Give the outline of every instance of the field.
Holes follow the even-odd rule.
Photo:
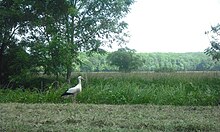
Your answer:
[[[13,90],[9,89],[0,89],[0,131],[147,131],[220,131],[220,108],[219,104],[220,98],[220,72],[193,72],[171,73],[147,73],[76,73],[73,77],[72,84],[77,84],[77,75],[81,75],[86,79],[83,82],[83,90],[76,98],[77,103],[73,104],[71,98],[61,98],[60,95],[70,86],[64,83],[60,83],[55,87],[56,82],[50,83],[44,91],[37,88],[31,89],[18,88]]]
[[[187,72],[185,73],[79,73],[86,79],[83,82],[83,90],[77,97],[77,101],[81,103],[104,104],[151,104],[160,105],[195,106],[205,106],[210,105],[214,106],[219,104],[220,94],[220,72]],[[0,89],[0,102],[3,103],[13,102],[26,103],[68,103],[72,102],[70,98],[61,98],[60,95],[70,86],[64,83],[60,83],[59,86],[54,86],[55,82],[49,83],[45,90],[43,91],[38,88],[30,89],[19,88],[15,90],[6,89]],[[72,80],[72,84],[77,84],[77,72]]]
[[[43,104],[35,104],[13,103],[0,103],[0,131],[125,131],[123,132],[132,131],[220,131],[220,106],[169,106],[147,105],[107,105],[101,104],[97,105],[93,104],[74,104],[70,103],[64,104]]]

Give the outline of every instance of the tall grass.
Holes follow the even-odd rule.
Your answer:
[[[220,74],[218,73],[204,72],[206,73],[193,73],[188,73],[94,73],[82,74],[87,79],[83,83],[83,90],[77,97],[77,101],[81,103],[109,104],[147,104],[172,105],[216,105],[219,103],[220,95]],[[45,102],[62,103],[71,102],[70,98],[66,99],[59,96],[69,87],[65,83],[58,88],[54,88],[52,83],[46,91],[30,90],[24,90],[18,89],[13,91],[11,90],[0,90],[0,102],[19,102],[34,103]],[[74,76],[73,78],[75,81],[76,79]]]
[[[51,87],[54,85],[50,85],[46,91],[44,91],[36,89],[26,89],[18,88],[14,90],[8,89],[0,89],[0,102],[4,103],[9,102],[29,103],[66,103],[71,101],[71,99],[65,99],[60,97],[63,92],[67,89],[67,85],[63,85],[63,86],[59,88]]]
[[[123,104],[147,104],[174,105],[217,105],[220,98],[220,79],[218,74],[210,73],[134,73],[126,74],[112,73],[108,74],[105,73],[101,74],[88,74],[88,84],[84,90],[78,98],[81,102],[86,103],[92,103]]]

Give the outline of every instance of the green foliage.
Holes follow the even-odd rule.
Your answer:
[[[1,98],[1,102],[11,102],[28,103],[63,103],[67,102],[66,103],[71,101],[71,99],[64,99],[60,97],[63,91],[64,92],[66,88],[67,90],[67,85],[62,85],[58,87],[53,84],[55,83],[51,83],[51,85],[46,87],[48,88],[42,91],[41,91],[38,89],[23,89],[19,88],[14,90],[6,89],[0,89],[0,95],[2,96]]]
[[[90,54],[89,55],[85,53],[80,53],[79,58],[81,61],[80,68],[79,66],[80,71],[87,72],[93,71],[97,72],[102,71],[116,71],[117,69],[117,67],[112,66],[108,64],[107,60],[107,56],[109,53],[100,54],[96,53]]]
[[[46,48],[41,51],[42,47],[47,47],[42,44],[38,54],[40,54],[39,56],[35,56],[31,53],[33,45],[38,45],[39,42],[45,41],[46,37],[49,41],[50,38],[49,33],[56,32],[54,25],[63,12],[65,12],[65,0],[42,1],[24,0],[2,0],[0,3],[0,26],[1,24],[0,33],[0,76],[1,84],[6,84],[12,81],[17,80],[26,80],[23,77],[28,75],[39,65],[47,61],[42,59],[48,58]],[[41,59],[36,61],[37,58],[41,58]],[[47,63],[43,65],[40,66],[45,66]],[[43,30],[45,34],[42,34]]]
[[[31,61],[31,57],[30,56],[23,48],[18,46],[14,46],[14,47],[9,49],[5,55],[5,59],[4,60],[5,64],[3,65],[8,66],[4,69],[7,70],[4,72],[7,76],[8,77],[4,79],[9,79],[14,82],[21,82],[28,78],[29,78],[31,70],[31,64],[29,62]],[[11,76],[8,76],[9,75]]]
[[[125,37],[129,36],[124,31],[127,27],[127,23],[121,20],[129,12],[130,8],[134,1],[130,0],[123,1],[119,0],[109,1],[101,1],[97,0],[93,1],[89,1],[82,0],[78,1],[74,0],[46,0],[42,1],[28,0],[1,0],[0,3],[0,56],[0,76],[1,84],[6,84],[15,78],[11,72],[16,70],[15,66],[11,66],[10,63],[16,63],[15,65],[19,65],[18,62],[20,59],[24,59],[21,65],[26,65],[26,62],[29,62],[27,66],[16,71],[18,75],[28,74],[32,71],[40,72],[38,70],[48,75],[52,74],[58,77],[66,72],[66,78],[69,82],[72,70],[80,61],[77,54],[81,51],[92,52],[103,52],[100,48],[101,46],[106,45],[111,46],[112,41],[115,41],[120,44],[125,42]],[[8,51],[21,52],[17,49],[22,49],[26,56],[18,56],[24,58],[19,58],[7,59],[8,55],[13,57],[14,53]]]
[[[81,93],[76,98],[78,102],[82,103],[105,104],[146,104],[169,105],[195,105],[199,106],[216,105],[219,103],[220,91],[220,84],[219,73],[206,72],[206,73],[198,72],[200,73],[91,73],[87,75],[87,80],[83,84],[83,89]],[[57,84],[57,82],[51,82],[45,89],[41,91],[37,90],[26,90],[18,89],[14,91],[6,89],[7,90],[0,90],[0,102],[11,102],[34,103],[51,102],[56,103],[60,103],[71,102],[71,98],[61,98],[60,96],[69,86],[65,84]],[[75,78],[74,82],[76,83]]]
[[[107,58],[108,62],[109,61],[111,65],[115,65],[115,66],[119,67],[119,71],[128,72],[132,71],[133,70],[138,69],[138,67],[139,67],[143,64],[141,59],[135,54],[135,50],[130,49],[126,47],[127,48],[121,48],[116,51],[109,54]]]
[[[135,69],[135,71],[146,71],[165,72],[186,71],[216,71],[220,70],[220,64],[219,62],[215,63],[210,57],[201,52],[198,52],[194,53],[133,53],[136,55],[133,55],[139,58],[136,60],[141,60],[141,65],[140,63],[138,69]],[[111,53],[101,54],[86,55],[85,53],[80,53],[80,60],[82,60],[82,62],[80,66],[80,70],[85,72],[92,71],[96,71],[94,72],[101,71],[118,71],[118,67],[109,64],[108,61],[109,58],[107,57],[111,55]],[[116,58],[119,58],[119,57],[116,56]],[[134,64],[138,64],[137,62]],[[118,61],[117,59],[115,60]]]
[[[82,103],[94,103],[101,104],[99,103],[110,104],[147,104],[174,105],[217,105],[220,94],[218,86],[220,84],[218,83],[219,79],[218,77],[212,77],[212,73],[203,74],[201,73],[162,73],[147,73],[137,74],[133,73],[127,74],[118,74],[116,73],[112,75],[100,76],[98,75],[90,78],[92,80],[88,80],[89,84],[87,87],[78,98]]]
[[[217,26],[211,26],[211,31],[208,31],[204,33],[208,35],[208,37],[211,36],[210,43],[211,43],[211,47],[207,48],[205,51],[206,54],[212,57],[213,60],[215,60],[219,61],[220,57],[220,47],[219,36],[220,28],[220,24],[215,25]]]

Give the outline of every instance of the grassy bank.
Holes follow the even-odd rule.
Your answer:
[[[190,105],[197,106],[218,105],[220,97],[220,73],[216,72],[191,72],[187,73],[93,73],[81,74],[87,79],[83,83],[83,91],[77,97],[77,101],[81,103],[104,104],[146,104],[169,105]],[[9,102],[32,103],[64,103],[71,102],[71,99],[66,99],[59,97],[69,86],[65,84],[62,84],[58,87],[54,88],[52,83],[45,91],[31,90],[24,89],[10,90],[0,90],[0,102],[5,103]],[[76,77],[73,77],[73,81],[76,85]]]
[[[11,103],[0,103],[0,131],[147,131],[145,130],[152,131],[220,131],[220,107],[218,106],[199,106],[195,107],[189,106],[167,106],[145,105],[107,105],[77,104],[73,104],[69,103],[65,104],[33,104]]]

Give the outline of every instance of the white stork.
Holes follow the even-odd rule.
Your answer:
[[[83,78],[83,77],[79,76],[78,79],[78,84],[74,87],[70,88],[64,92],[61,96],[73,95],[73,96],[75,100],[76,95],[80,92],[82,91],[81,79],[85,80]]]

